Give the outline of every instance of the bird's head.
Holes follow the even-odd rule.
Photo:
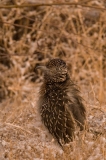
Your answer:
[[[46,66],[41,66],[37,67],[40,68],[44,73],[44,78],[46,82],[64,82],[66,80],[67,72],[67,68],[66,64],[63,60],[59,59],[53,59],[49,61]]]

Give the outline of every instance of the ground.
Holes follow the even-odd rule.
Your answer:
[[[71,142],[70,145],[66,145],[63,150],[48,132],[46,128],[43,125],[41,121],[39,113],[37,107],[37,103],[39,87],[35,86],[35,91],[29,90],[29,93],[27,93],[26,98],[22,100],[19,96],[15,100],[9,99],[0,104],[0,110],[0,160],[19,160],[23,159],[28,160],[39,160],[52,159],[50,160],[59,159],[69,159],[76,160],[80,159],[93,160],[105,160],[106,152],[106,113],[106,107],[105,105],[100,107],[98,103],[94,105],[94,101],[93,100],[91,104],[86,103],[87,111],[87,118],[89,131],[86,130],[76,137],[75,141]]]

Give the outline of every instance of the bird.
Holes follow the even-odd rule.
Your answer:
[[[73,141],[75,135],[76,127],[77,126],[81,129],[79,130],[84,130],[85,123],[86,119],[86,109],[83,103],[83,99],[80,94],[80,92],[76,84],[71,80],[66,62],[63,60],[59,58],[55,58],[48,61],[46,65],[37,67],[41,69],[44,74],[43,78],[43,82],[40,88],[39,94],[38,107],[41,118],[41,120],[46,128],[47,128],[50,134],[56,139],[58,143],[62,146]]]

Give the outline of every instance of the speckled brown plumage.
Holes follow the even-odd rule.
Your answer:
[[[42,120],[44,124],[48,129],[51,134],[55,137],[60,145],[62,145],[70,142],[73,138],[75,130],[77,124],[80,128],[82,130],[84,126],[86,115],[85,107],[84,106],[82,102],[82,99],[79,93],[80,93],[76,86],[71,80],[68,74],[66,63],[63,60],[59,59],[51,59],[46,66],[40,66],[44,73],[44,80],[43,84],[40,89],[39,106],[39,108]]]

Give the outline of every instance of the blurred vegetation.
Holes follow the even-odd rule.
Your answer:
[[[105,1],[98,2],[100,1],[81,1],[80,4],[87,6],[87,5],[95,7],[93,8],[81,6],[67,5],[44,6],[36,7],[32,5],[32,7],[14,8],[1,8],[0,13],[0,97],[0,101],[8,96],[12,96],[17,93],[16,89],[21,92],[23,85],[27,85],[27,83],[36,83],[41,81],[40,75],[41,73],[35,69],[37,65],[45,64],[50,58],[59,57],[67,61],[70,71],[71,75],[78,83],[85,84],[85,88],[92,85],[94,86],[97,98],[101,102],[103,103],[106,92],[106,28],[106,11],[101,9],[94,9],[97,8],[105,8]],[[13,1],[7,1],[9,5],[13,5],[19,4],[17,0]],[[23,4],[20,0],[20,5]],[[16,87],[18,84],[18,88]]]

